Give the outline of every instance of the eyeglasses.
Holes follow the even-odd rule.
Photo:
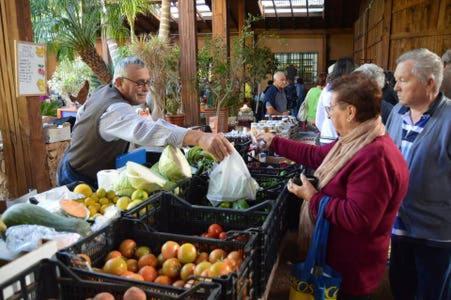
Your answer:
[[[128,78],[127,77],[123,77],[121,78],[126,79],[136,84],[137,87],[141,88],[147,85],[149,87],[151,86],[152,82],[149,78],[149,80],[140,80],[136,81]]]
[[[330,114],[333,108],[334,107],[338,104],[333,104],[335,105],[327,106],[324,107],[327,114],[327,115],[331,115]]]

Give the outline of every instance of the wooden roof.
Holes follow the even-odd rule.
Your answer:
[[[290,15],[284,14],[274,14],[265,17],[254,24],[254,28],[267,30],[274,29],[282,30],[291,29],[316,29],[339,28],[352,28],[354,23],[358,19],[360,5],[363,0],[324,0],[324,13],[320,16],[298,16],[295,14]],[[230,29],[232,32],[238,30],[237,26],[238,12],[238,1],[246,1],[245,6],[245,15],[251,14],[255,16],[262,16],[259,0],[229,0],[229,15]],[[158,31],[159,21],[157,17],[153,15],[140,15],[137,19],[135,26],[138,34]],[[211,19],[204,18],[198,13],[197,29],[198,33],[211,32]],[[177,20],[173,19],[171,23],[171,33],[175,34],[178,33],[178,27]],[[300,0],[276,0],[275,5],[285,2],[289,4]],[[205,4],[211,8],[211,0],[205,0]],[[173,4],[177,6],[177,0],[172,0]],[[308,3],[308,0],[302,0],[303,3]]]

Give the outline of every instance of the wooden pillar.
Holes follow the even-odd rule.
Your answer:
[[[218,38],[223,40],[225,46],[227,51],[226,56],[229,57],[230,49],[229,37],[228,14],[228,0],[212,0],[212,32],[213,38]]]
[[[358,63],[360,64],[364,64],[367,59],[367,45],[368,37],[369,29],[368,31],[369,15],[369,8],[367,7],[364,12],[363,17],[363,29],[364,27],[363,34],[363,61],[361,62]]]
[[[196,0],[185,0],[179,2],[179,27],[181,54],[181,59],[180,72],[182,87],[181,94],[185,116],[185,125],[189,126],[198,125],[200,122],[200,108],[199,99],[196,86],[197,70],[197,46],[196,13]]]
[[[330,56],[329,53],[330,53],[329,49],[328,36],[329,36],[327,32],[325,32],[322,36],[322,56],[321,60],[317,63],[319,64],[318,69],[318,75],[322,72],[327,72],[329,57]]]
[[[246,19],[245,13],[246,13],[245,9],[246,9],[245,5],[245,1],[238,1],[237,6],[237,14],[238,18],[237,23],[237,29],[241,34],[242,29],[245,24],[245,17]]]
[[[32,41],[32,29],[29,0],[6,1],[0,0],[0,11],[1,15],[0,34],[0,126],[3,135],[4,153],[10,197],[16,197],[27,192],[31,188],[37,188],[39,192],[50,188],[50,183],[46,161],[46,152],[42,128],[42,121],[39,110],[40,106],[39,97],[16,97],[16,87],[14,81],[15,66],[14,51],[14,40]]]
[[[383,29],[382,42],[382,63],[381,67],[385,69],[385,70],[389,70],[390,47],[391,25],[393,0],[385,0],[384,3]]]

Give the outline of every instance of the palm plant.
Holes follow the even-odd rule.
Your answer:
[[[136,19],[139,14],[145,14],[153,9],[155,7],[150,4],[148,0],[121,0],[123,1],[115,0],[101,0],[101,3],[104,8],[105,18],[106,16],[107,35],[112,38],[121,42],[129,36],[132,43],[136,40],[135,29],[135,23]],[[124,24],[123,26],[125,20],[129,25],[130,29],[128,32]]]
[[[45,42],[50,44],[50,48],[57,49],[60,55],[63,55],[73,59],[76,53],[86,63],[103,83],[111,82],[112,77],[110,72],[102,58],[97,52],[95,46],[96,39],[99,35],[100,22],[100,8],[97,3],[87,0],[32,0],[31,4],[36,42]]]
[[[159,37],[164,40],[166,40],[169,38],[170,24],[170,0],[162,0],[161,3],[160,23],[159,32]]]

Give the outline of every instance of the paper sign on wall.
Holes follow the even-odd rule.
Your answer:
[[[31,96],[46,95],[46,45],[20,41],[15,41],[16,59],[16,86],[17,96]]]

